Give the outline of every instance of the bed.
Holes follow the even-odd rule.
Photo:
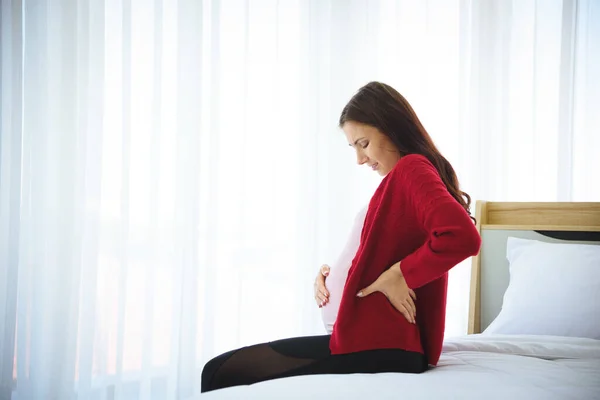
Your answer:
[[[476,205],[477,227],[482,237],[482,250],[472,261],[468,336],[446,339],[438,366],[420,375],[386,373],[382,374],[323,375],[293,377],[215,391],[200,395],[197,399],[300,399],[319,398],[342,399],[512,399],[600,399],[600,203],[527,203],[478,201]]]

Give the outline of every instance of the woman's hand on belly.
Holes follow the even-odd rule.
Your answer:
[[[416,307],[415,303],[416,299],[416,295],[413,290],[408,287],[400,268],[400,261],[381,274],[377,280],[367,287],[359,291],[357,297],[365,297],[375,292],[379,292],[385,295],[390,302],[409,322],[414,324],[416,321]]]
[[[325,264],[321,266],[321,267],[315,279],[314,288],[314,297],[317,304],[320,308],[324,306],[328,303],[329,299],[329,292],[326,287],[325,281],[327,276],[328,276],[331,268]]]

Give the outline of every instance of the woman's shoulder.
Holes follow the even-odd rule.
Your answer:
[[[411,154],[404,156],[400,159],[392,170],[393,175],[400,179],[404,179],[409,176],[415,173],[424,172],[430,172],[433,168],[433,171],[437,172],[434,166],[428,158],[420,154]]]
[[[418,154],[409,154],[401,158],[390,172],[384,178],[370,201],[378,204],[380,197],[384,195],[393,196],[396,194],[406,195],[414,190],[439,179],[439,174],[433,164],[425,156]]]

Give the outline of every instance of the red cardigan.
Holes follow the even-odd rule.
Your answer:
[[[391,172],[386,175],[371,199],[361,235],[361,243],[350,268],[330,342],[331,354],[341,354],[376,349],[395,348],[427,354],[429,364],[436,365],[440,357],[444,333],[448,270],[468,257],[478,253],[481,243],[480,236],[466,211],[449,193],[432,163],[422,155],[409,155],[400,159]],[[408,286],[416,292],[416,325],[411,324],[391,304],[383,294],[377,292],[363,298],[355,297],[358,291],[374,282],[381,273],[398,261]]]

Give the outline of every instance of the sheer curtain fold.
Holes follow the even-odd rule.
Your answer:
[[[388,82],[407,97],[438,146],[456,168],[464,190],[476,200],[599,201],[598,172],[600,168],[600,78],[600,4],[595,0],[509,1],[430,0],[423,2],[406,1],[154,0],[4,1],[0,9],[0,398],[141,399],[189,398],[199,392],[201,366],[212,356],[232,348],[279,338],[323,333],[319,312],[312,300],[312,282],[320,264],[335,259],[357,211],[368,201],[380,178],[358,166],[336,124],[341,108],[359,86],[373,79]],[[466,333],[469,269],[468,261],[451,270],[446,336]]]
[[[573,154],[578,156],[572,158],[573,168],[572,182],[574,199],[600,198],[600,185],[589,184],[598,180],[600,168],[600,158],[595,155],[600,144],[600,135],[598,135],[598,127],[600,123],[600,115],[597,111],[600,106],[600,81],[596,72],[600,66],[600,27],[598,23],[600,16],[600,2],[593,0],[582,0],[577,3],[577,17],[575,43],[574,74],[575,85],[574,89],[573,130]],[[589,151],[595,148],[595,153]]]
[[[572,198],[573,194],[573,183],[571,179],[573,172],[573,122],[575,79],[575,69],[577,13],[578,4],[573,1],[567,1],[563,3],[562,16],[561,46],[560,79],[558,113],[558,128],[559,132],[558,155],[558,163],[559,167],[558,171],[557,184],[560,189],[557,194],[558,200],[566,200]]]
[[[21,55],[23,41],[22,22],[20,18],[20,1],[4,1],[0,7],[0,167],[0,355],[0,397],[9,399],[13,389],[17,309],[17,286],[19,270],[19,251],[20,229],[19,217],[21,206],[20,198],[21,186],[20,174],[21,164],[22,118],[22,59]]]
[[[75,69],[74,73],[76,85],[76,101],[72,115],[76,124],[77,150],[76,181],[79,217],[77,228],[77,237],[80,241],[80,247],[76,261],[79,267],[80,281],[75,304],[78,308],[78,332],[75,379],[73,391],[81,398],[93,398],[92,382],[96,374],[106,366],[106,346],[101,346],[101,355],[94,363],[94,355],[98,341],[104,338],[105,332],[97,332],[103,328],[99,308],[98,297],[102,290],[99,274],[100,266],[101,239],[104,235],[101,221],[103,148],[102,143],[106,135],[103,114],[106,110],[104,86],[106,82],[104,57],[107,53],[105,45],[104,26],[106,19],[103,1],[92,2],[84,1],[72,3],[65,7],[71,11],[75,10],[73,23],[76,30],[74,47],[76,51]]]
[[[181,231],[181,242],[177,244],[182,269],[180,287],[175,290],[178,294],[180,303],[177,323],[179,331],[177,338],[179,345],[175,354],[177,361],[177,395],[184,398],[194,394],[195,383],[200,366],[196,364],[196,339],[199,325],[197,311],[198,305],[199,253],[199,232],[198,228],[200,200],[200,160],[198,156],[198,150],[205,141],[205,135],[201,128],[201,115],[199,111],[203,108],[202,93],[202,83],[204,76],[202,68],[202,51],[203,35],[202,24],[198,22],[203,20],[203,8],[200,2],[190,0],[179,2],[177,20],[178,59],[177,82],[177,172],[175,221]]]

